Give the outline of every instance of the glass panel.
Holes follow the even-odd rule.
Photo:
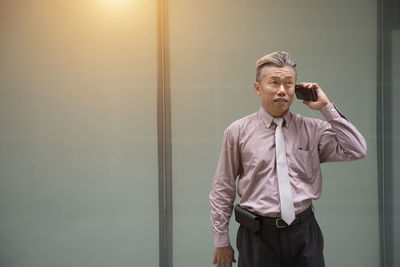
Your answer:
[[[212,260],[214,245],[210,226],[208,196],[219,153],[224,129],[232,122],[258,110],[260,103],[254,91],[255,63],[261,56],[276,50],[288,51],[297,61],[299,81],[314,81],[320,84],[328,96],[365,137],[368,144],[368,155],[365,159],[354,162],[323,164],[324,181],[322,198],[315,202],[316,215],[325,237],[325,254],[327,266],[369,266],[374,267],[379,265],[379,235],[376,134],[377,12],[376,1],[254,1],[203,1],[169,0],[170,34],[173,175],[173,240],[174,266],[210,266]],[[308,109],[299,101],[295,101],[290,110],[308,116],[322,118],[319,113]],[[231,242],[234,248],[237,224],[231,219]]]
[[[398,101],[400,98],[400,78],[398,74],[400,73],[400,30],[393,30],[392,37],[392,69],[391,73],[392,81],[392,117],[392,132],[391,134],[393,143],[392,152],[392,179],[393,187],[391,191],[392,193],[392,214],[388,215],[393,218],[391,224],[393,228],[392,233],[388,233],[393,241],[391,250],[393,254],[393,262],[391,266],[396,266],[400,265],[400,254],[395,252],[400,251],[400,231],[399,227],[400,223],[400,180],[397,178],[400,177],[400,165],[398,164],[400,157],[400,124],[398,119],[396,119],[397,115],[400,114],[400,105],[398,105]]]
[[[71,1],[37,0],[1,0],[0,5],[0,217],[0,266],[9,266],[158,266],[157,118],[157,38],[157,1],[123,1],[101,0]]]

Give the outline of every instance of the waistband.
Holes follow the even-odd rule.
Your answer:
[[[307,220],[312,216],[314,215],[313,209],[313,205],[310,205],[307,209],[296,215],[296,217],[294,221],[289,225],[279,217],[275,218],[271,217],[267,217],[259,216],[261,225],[270,225],[275,226],[278,228],[285,228],[294,225],[299,224]]]

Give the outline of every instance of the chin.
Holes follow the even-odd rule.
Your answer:
[[[289,106],[285,107],[287,108],[281,109],[280,109],[278,113],[279,113],[281,117],[289,108]]]

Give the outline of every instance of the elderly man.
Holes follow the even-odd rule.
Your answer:
[[[221,151],[209,198],[211,206],[211,217],[212,227],[215,237],[215,246],[213,263],[220,267],[232,266],[232,262],[236,262],[233,250],[230,244],[228,227],[233,208],[236,192],[240,198],[235,209],[236,220],[241,224],[237,234],[237,247],[239,252],[238,267],[255,267],[259,266],[274,267],[282,266],[303,267],[325,267],[323,252],[323,237],[313,213],[312,202],[320,197],[322,185],[322,175],[319,163],[337,161],[349,161],[359,159],[366,155],[366,142],[362,135],[337,109],[329,100],[317,83],[301,83],[300,85],[309,90],[313,88],[317,97],[317,101],[303,101],[309,108],[320,111],[327,121],[304,117],[290,112],[289,108],[294,99],[296,79],[296,62],[285,52],[275,52],[262,57],[256,64],[257,69],[256,80],[254,84],[255,91],[261,98],[261,107],[259,111],[234,122],[225,130]],[[237,189],[235,183],[238,177]]]

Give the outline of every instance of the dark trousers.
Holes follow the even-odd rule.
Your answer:
[[[247,229],[241,225],[237,234],[237,247],[239,252],[238,267],[325,267],[323,252],[324,243],[321,231],[313,213],[305,218],[301,222],[285,228],[279,228],[275,225],[262,223],[261,231],[255,233]]]

